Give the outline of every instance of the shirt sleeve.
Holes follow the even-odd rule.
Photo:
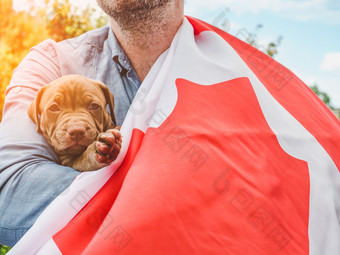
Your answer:
[[[35,123],[27,116],[27,110],[37,93],[41,87],[60,77],[60,72],[54,48],[55,41],[47,40],[33,48],[15,70],[10,83],[6,90],[3,118],[0,127],[0,155],[1,159],[7,159],[0,161],[0,172],[4,171],[7,167],[22,161],[23,151],[28,159],[34,157],[47,159],[57,162],[57,157],[52,152],[42,135],[37,133]],[[8,157],[7,153],[13,155],[20,154],[20,157],[14,156]],[[6,152],[6,158],[2,154]]]
[[[0,124],[0,209],[1,213],[0,222],[0,243],[13,245],[32,224],[49,203],[69,185],[79,172],[72,169],[58,164],[58,158],[43,137],[38,133],[35,123],[28,117],[27,110],[36,95],[39,88],[61,76],[54,47],[56,43],[51,40],[47,40],[32,49],[14,72],[11,82],[6,91],[3,118]]]

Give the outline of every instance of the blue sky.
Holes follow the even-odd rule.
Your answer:
[[[249,32],[255,32],[258,24],[264,25],[258,32],[258,41],[261,45],[265,45],[269,42],[275,40],[279,35],[283,37],[276,60],[286,66],[302,79],[308,85],[317,84],[321,90],[325,91],[330,95],[333,106],[340,108],[340,0],[211,0],[207,1],[193,0],[185,0],[185,13],[208,22],[221,26],[223,22],[227,22],[228,26],[228,32],[234,35],[242,28]],[[83,1],[69,0],[75,4],[85,6],[89,4],[96,6],[96,0],[81,0]],[[15,5],[19,6],[23,6],[30,0],[14,0]],[[34,0],[37,2],[43,2],[43,0]],[[218,17],[223,17],[220,19],[215,19]]]
[[[211,0],[202,2],[197,0],[186,0],[186,14],[202,19],[212,24],[218,15],[224,16],[224,20],[229,23],[229,27],[228,32],[235,35],[241,29],[245,29],[250,32],[256,31],[257,24],[262,24],[263,26],[258,32],[258,39],[261,45],[265,45],[270,41],[274,41],[279,36],[283,37],[282,42],[278,49],[279,53],[275,58],[301,78],[308,85],[317,84],[321,90],[325,91],[330,95],[332,104],[336,107],[340,108],[340,0],[285,0]],[[221,20],[219,26],[224,21]]]

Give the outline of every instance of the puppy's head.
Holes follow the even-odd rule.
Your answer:
[[[114,99],[107,86],[100,82],[96,81],[77,75],[68,75],[62,77],[43,87],[39,91],[37,96],[28,109],[28,114],[33,121],[37,124],[37,129],[47,140],[58,155],[78,155],[85,151],[87,147],[94,141],[99,133],[115,126],[116,122],[114,111]],[[106,109],[106,105],[109,105],[111,116]]]

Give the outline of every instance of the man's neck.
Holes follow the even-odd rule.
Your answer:
[[[115,20],[111,18],[111,26],[120,44],[135,70],[141,82],[142,82],[159,56],[170,47],[172,41],[183,21],[183,7],[181,3],[177,3],[182,1],[170,1],[167,5],[155,10],[152,10],[149,14],[150,18],[144,21],[137,21],[129,27],[123,27]]]

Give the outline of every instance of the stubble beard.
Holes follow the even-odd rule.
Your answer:
[[[166,15],[166,5],[170,3],[173,0],[97,0],[99,5],[114,21],[119,26],[122,31],[128,31],[138,33],[144,33],[148,30],[154,28],[155,25],[160,25],[165,17]]]

